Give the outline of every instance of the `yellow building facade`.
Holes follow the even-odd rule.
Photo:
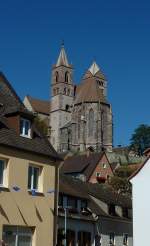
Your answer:
[[[28,232],[27,234],[31,238],[30,241],[33,246],[38,246],[45,245],[49,246],[53,245],[53,229],[54,200],[55,168],[50,160],[45,158],[40,158],[35,155],[31,154],[24,153],[19,151],[8,149],[9,148],[0,147],[0,160],[5,162],[3,177],[3,183],[0,189],[0,238],[7,242],[8,237],[14,242],[8,242],[11,245],[15,245],[16,238],[13,236],[16,232],[14,227],[20,227],[16,230],[21,229],[21,228]],[[38,179],[38,189],[36,194],[32,194],[32,193],[28,188],[28,178],[29,180],[28,171],[30,165],[39,169],[40,173]],[[23,245],[29,245],[27,244],[20,244]]]
[[[57,192],[58,182],[58,167],[61,159],[45,137],[41,134],[34,123],[35,116],[25,108],[21,101],[3,74],[0,73],[0,157],[0,241],[4,241],[5,244],[9,246],[52,246],[56,244],[56,232],[57,204],[58,190]]]

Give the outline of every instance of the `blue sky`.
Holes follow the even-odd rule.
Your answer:
[[[95,59],[107,77],[108,81],[108,98],[111,103],[114,117],[114,145],[120,144],[124,145],[128,144],[133,131],[140,123],[150,124],[149,110],[150,70],[150,1],[128,0],[92,0],[81,1],[65,0],[61,1],[41,0],[5,0],[0,3],[0,62],[0,69],[6,76],[22,99],[27,94],[44,99],[49,99],[50,83],[51,65],[55,63],[60,49],[61,40],[64,39],[65,43],[65,47],[70,61],[74,66],[74,74],[75,82],[79,82],[84,73]]]

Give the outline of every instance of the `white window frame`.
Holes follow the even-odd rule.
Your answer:
[[[19,241],[21,236],[27,236],[31,239],[30,244],[30,246],[32,245],[33,237],[33,232],[29,233],[31,232],[20,232],[19,229],[20,228],[22,227],[20,226],[8,226],[8,229],[10,230],[11,234],[12,235],[14,236],[14,240],[15,246],[18,246]],[[7,232],[4,232],[4,227],[3,230],[3,236],[4,238],[4,234]],[[10,229],[9,228],[10,227]]]
[[[40,186],[41,171],[41,167],[35,165],[29,164],[28,169],[29,171],[30,166],[32,168],[31,181],[31,187],[28,187],[28,190],[32,191],[33,190],[37,191],[38,192],[39,192],[41,187]],[[39,171],[38,176],[37,189],[34,189],[34,168],[38,169]],[[28,174],[28,178],[29,180],[29,176]]]
[[[7,182],[8,184],[7,179],[7,160],[6,160],[2,158],[0,158],[0,161],[4,162],[3,170],[2,179],[2,183],[0,183],[0,187],[7,187],[8,186]]]
[[[30,120],[23,118],[20,119],[20,125],[22,120],[23,124],[22,131],[22,134],[20,131],[20,136],[24,137],[31,138],[31,124]],[[27,121],[29,125],[28,134],[25,134],[25,127]]]
[[[103,168],[106,169],[107,165],[106,163],[103,163]]]
[[[124,233],[123,236],[123,245],[127,246],[128,245],[128,241],[129,237],[128,233]],[[125,240],[124,241],[125,237],[127,239],[126,242],[126,244],[124,244]]]
[[[114,232],[110,232],[109,235],[109,245],[110,245],[114,246],[115,244],[115,233]],[[110,237],[113,235],[113,238]]]
[[[96,177],[101,177],[101,172],[96,172]]]

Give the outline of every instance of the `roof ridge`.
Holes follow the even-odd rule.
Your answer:
[[[29,95],[25,96],[30,100],[31,98],[31,100],[35,100],[43,102],[47,102],[48,104],[49,100],[40,99],[35,97],[33,97]]]
[[[8,87],[11,91],[15,97],[16,99],[20,104],[20,106],[21,106],[25,107],[21,99],[17,94],[12,86],[6,77],[3,72],[0,72],[0,76],[3,78],[3,82],[5,82],[6,83]]]

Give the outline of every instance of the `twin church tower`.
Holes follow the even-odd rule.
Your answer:
[[[112,115],[111,106],[107,100],[107,82],[105,77],[98,66],[95,61],[84,75],[80,84],[76,85],[74,84],[73,75],[73,66],[69,63],[63,44],[56,64],[52,68],[51,91],[50,114],[49,122],[50,126],[50,140],[55,149],[59,152],[65,152],[70,150],[75,151],[79,150],[84,152],[88,147],[92,147],[94,150],[98,151],[106,149],[111,151],[112,145]]]

